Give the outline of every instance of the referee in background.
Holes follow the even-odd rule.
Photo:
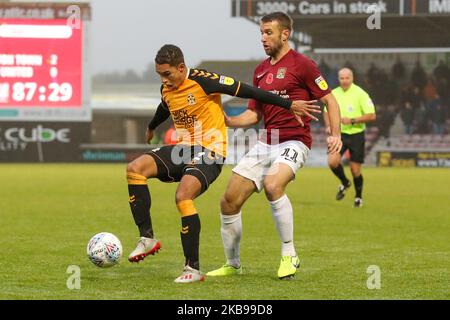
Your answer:
[[[341,137],[343,145],[340,154],[328,154],[328,163],[331,170],[339,179],[341,184],[338,188],[338,192],[336,196],[336,200],[340,200],[344,198],[346,190],[351,187],[351,182],[346,177],[343,167],[340,162],[343,154],[349,149],[350,155],[350,166],[356,193],[354,203],[354,208],[362,207],[363,203],[362,197],[363,183],[363,177],[361,173],[361,166],[364,162],[365,154],[365,134],[366,122],[376,121],[375,107],[369,95],[361,88],[353,83],[353,72],[348,68],[344,68],[339,71],[339,80],[340,86],[333,90],[332,92],[339,104],[341,117]],[[324,119],[327,134],[330,134],[330,124],[328,115],[325,108]]]

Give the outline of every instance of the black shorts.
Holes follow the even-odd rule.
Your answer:
[[[355,134],[342,134],[341,139],[343,144],[342,148],[340,152],[342,156],[349,149],[350,155],[350,161],[358,163],[364,163],[365,153],[365,131]]]
[[[196,177],[201,183],[201,193],[207,190],[210,184],[212,184],[220,174],[225,160],[223,157],[210,150],[198,145],[194,146],[182,145],[170,145],[151,150],[147,154],[153,157],[157,165],[157,178],[163,182],[179,182],[184,175],[191,175]]]

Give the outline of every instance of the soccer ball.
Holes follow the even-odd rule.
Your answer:
[[[119,239],[115,235],[106,232],[102,232],[95,235],[91,238],[87,246],[87,254],[90,261],[94,264],[99,267],[106,268],[111,267],[118,263],[122,255],[122,245]]]

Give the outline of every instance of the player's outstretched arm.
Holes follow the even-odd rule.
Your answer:
[[[201,70],[193,69],[189,75],[190,79],[194,80],[202,87],[206,94],[217,94],[217,93],[230,95],[246,99],[253,99],[265,104],[275,105],[283,108],[287,110],[291,110],[292,101],[282,98],[275,94],[236,80],[230,77],[222,76],[214,73],[210,73],[205,70]]]
[[[305,126],[301,118],[303,116],[307,116],[314,120],[319,120],[312,114],[317,113],[321,113],[320,107],[314,104],[318,100],[307,101],[301,100],[291,101],[283,98],[271,92],[263,90],[253,86],[243,83],[241,85],[236,95],[237,96],[243,98],[250,98],[256,100],[265,104],[275,105],[290,111],[292,112],[299,123],[303,126]]]
[[[292,101],[285,99],[271,92],[263,90],[259,88],[249,85],[245,83],[240,83],[240,86],[236,92],[235,96],[242,98],[249,99],[253,99],[258,101],[264,104],[275,105],[287,110],[291,110],[291,107],[293,103]]]
[[[283,98],[278,95],[236,80],[232,78],[219,75],[214,73],[210,73],[204,70],[198,71],[200,70],[193,69],[190,74],[191,79],[197,82],[207,94],[225,94],[242,98],[255,100],[263,104],[274,105],[291,111],[302,126],[303,125],[302,116],[307,116],[317,121],[317,118],[312,114],[317,113],[321,113],[320,107],[313,104],[317,101],[307,101],[299,100],[294,102]]]

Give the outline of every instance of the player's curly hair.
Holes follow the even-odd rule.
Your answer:
[[[155,58],[155,63],[158,64],[168,64],[171,66],[177,66],[181,63],[185,63],[183,53],[180,48],[174,45],[168,44],[166,44],[159,49]]]
[[[263,23],[274,21],[277,21],[280,27],[280,31],[287,29],[290,31],[294,30],[293,29],[293,22],[292,18],[288,15],[282,12],[273,12],[262,17],[260,21]]]

